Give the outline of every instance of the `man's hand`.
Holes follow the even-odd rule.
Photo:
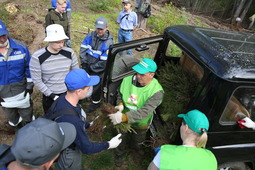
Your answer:
[[[31,95],[33,92],[33,88],[31,89],[26,89],[26,93],[29,93]]]
[[[108,115],[111,120],[111,121],[113,124],[114,125],[118,124],[122,122],[122,113],[119,111],[115,112],[117,113],[111,114]]]
[[[117,108],[119,112],[122,112],[124,109],[124,105],[122,104],[115,106],[116,110]]]
[[[253,128],[251,129],[255,130],[255,124],[250,118],[246,117],[243,119],[242,119],[241,123],[239,123],[248,128]]]
[[[121,135],[122,134],[118,134],[118,135],[114,137],[108,142],[109,144],[109,148],[107,149],[110,149],[118,147],[118,146],[122,141],[122,139],[120,139]]]
[[[54,101],[58,99],[59,96],[52,93],[50,96]]]
[[[0,96],[0,107],[1,105],[2,107],[1,102],[5,102],[4,101]]]

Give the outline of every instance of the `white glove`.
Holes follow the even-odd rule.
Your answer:
[[[251,129],[255,130],[255,124],[250,118],[246,117],[243,119],[242,120],[246,121],[241,123],[241,124],[248,128],[253,128]]]
[[[55,101],[55,100],[59,98],[59,97],[60,96],[56,95],[53,100]]]
[[[124,109],[124,105],[120,104],[122,105],[118,105],[114,107],[117,109],[118,109],[118,111],[122,112]]]
[[[115,112],[117,113],[111,114],[108,115],[111,120],[111,121],[113,124],[114,125],[118,124],[122,122],[122,113],[119,111]]]
[[[118,134],[118,135],[114,137],[109,141],[108,140],[109,146],[108,150],[109,149],[110,149],[118,147],[118,146],[122,141],[122,139],[120,139],[121,135],[122,134]]]

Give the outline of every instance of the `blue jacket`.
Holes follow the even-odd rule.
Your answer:
[[[90,141],[89,138],[86,133],[86,128],[89,127],[89,123],[82,121],[82,119],[76,116],[72,115],[64,115],[54,121],[59,122],[67,122],[72,124],[75,126],[77,134],[76,133],[76,138],[74,142],[75,146],[79,148],[83,154],[91,154],[95,153],[100,152],[103,150],[104,150],[108,149],[109,145],[109,143],[107,142],[99,143],[95,143]],[[78,106],[75,107],[70,104],[65,98],[65,95],[61,95],[58,99],[56,106],[56,110],[57,112],[60,111],[60,113],[64,109],[68,107],[72,107],[75,110],[81,114],[81,108]]]
[[[0,52],[0,98],[5,98],[14,96],[23,92],[26,88],[29,89],[33,88],[33,85],[29,69],[29,65],[30,59],[31,57],[28,49],[26,45],[19,41],[8,37],[9,43],[10,48],[9,48],[7,53],[8,57],[6,62],[5,58]]]
[[[97,36],[97,32],[95,31],[92,32],[87,35],[83,41],[81,45],[80,52],[80,57],[82,68],[86,70],[89,74],[96,75],[100,76],[104,72],[108,55],[109,46],[113,44],[113,38],[109,31],[107,30],[105,34],[101,37]]]

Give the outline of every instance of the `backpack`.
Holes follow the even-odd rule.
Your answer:
[[[145,18],[149,18],[151,14],[151,7],[149,3],[147,2],[143,2],[145,3],[142,3],[138,10],[138,14],[139,13]]]
[[[16,160],[15,159],[15,158],[10,149],[11,146],[5,144],[1,144],[3,145],[0,145],[0,170],[7,170],[7,169],[6,165],[11,162]]]

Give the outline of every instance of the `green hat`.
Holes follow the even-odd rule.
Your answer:
[[[144,58],[140,63],[132,67],[132,69],[133,69],[140,74],[145,74],[149,72],[156,72],[157,66],[157,65],[152,59]]]
[[[198,110],[192,110],[187,113],[185,114],[179,114],[178,117],[183,118],[186,123],[189,127],[190,129],[200,134],[202,134],[203,133],[201,129],[205,129],[207,132],[209,128],[209,122],[207,118],[204,113],[203,113]]]

